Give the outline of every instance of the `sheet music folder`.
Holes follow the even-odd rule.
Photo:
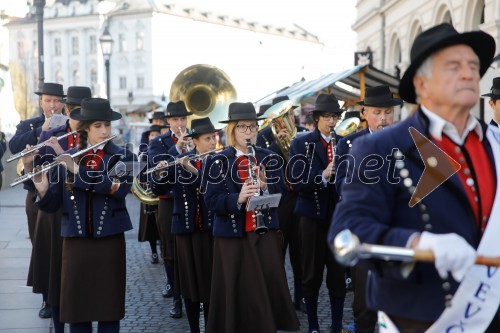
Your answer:
[[[265,209],[278,207],[281,197],[281,193],[277,193],[275,194],[264,195],[258,196],[254,196],[249,198],[246,209],[248,211],[254,211],[257,209]]]

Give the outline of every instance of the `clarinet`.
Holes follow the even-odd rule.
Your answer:
[[[332,161],[333,161],[331,169],[331,173],[329,179],[329,183],[333,183],[335,178],[335,166],[336,146],[336,140],[335,129],[334,127],[330,127],[330,141],[331,149],[333,156]]]
[[[249,170],[249,177],[251,181],[252,185],[259,185],[260,183],[257,175],[255,171],[255,164],[254,160],[255,156],[255,152],[250,140],[247,138],[246,143],[248,152]],[[256,225],[254,232],[261,235],[266,233],[268,231],[268,227],[265,224],[263,215],[261,209],[257,209],[253,212],[255,213]],[[260,188],[254,195],[255,197],[260,196]]]

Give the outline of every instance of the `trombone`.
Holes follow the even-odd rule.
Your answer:
[[[16,179],[9,185],[13,187],[26,181],[31,179],[35,176],[39,174],[43,173],[57,166],[63,162],[61,162],[56,160],[34,171],[32,171]],[[73,159],[82,155],[93,149],[98,147],[112,140],[118,136],[114,135],[100,142],[90,146],[85,149],[76,152],[69,156]]]
[[[11,156],[11,157],[7,159],[7,163],[18,159],[24,157],[24,156],[36,151],[44,146],[48,140],[45,141],[43,141],[43,142],[31,147],[29,150],[23,151]],[[76,129],[75,131],[70,132],[62,135],[56,138],[58,141],[67,137],[71,135],[73,135],[77,133]]]
[[[148,175],[155,172],[170,168],[171,167],[180,163],[182,159],[175,159],[175,160],[166,164],[160,165],[150,168],[145,171],[144,170],[144,174]],[[213,153],[224,150],[227,147],[220,147],[201,154],[197,154],[193,155],[188,158],[189,161],[195,160],[210,154]]]

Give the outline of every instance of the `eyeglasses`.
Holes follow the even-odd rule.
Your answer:
[[[238,128],[239,133],[245,133],[247,130],[248,129],[253,133],[257,131],[258,127],[258,125],[254,124],[250,125],[246,125],[240,124],[241,125],[236,125],[237,130]]]
[[[329,121],[333,119],[333,120],[337,120],[340,119],[340,115],[336,114],[324,114],[326,115],[321,115],[321,117],[325,119],[327,121]]]

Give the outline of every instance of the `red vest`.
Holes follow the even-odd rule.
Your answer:
[[[242,155],[237,158],[236,163],[238,170],[238,176],[241,182],[242,183],[246,182],[249,177],[249,161],[247,156]],[[252,232],[256,229],[255,213],[251,211],[247,211],[245,215],[245,232]]]

